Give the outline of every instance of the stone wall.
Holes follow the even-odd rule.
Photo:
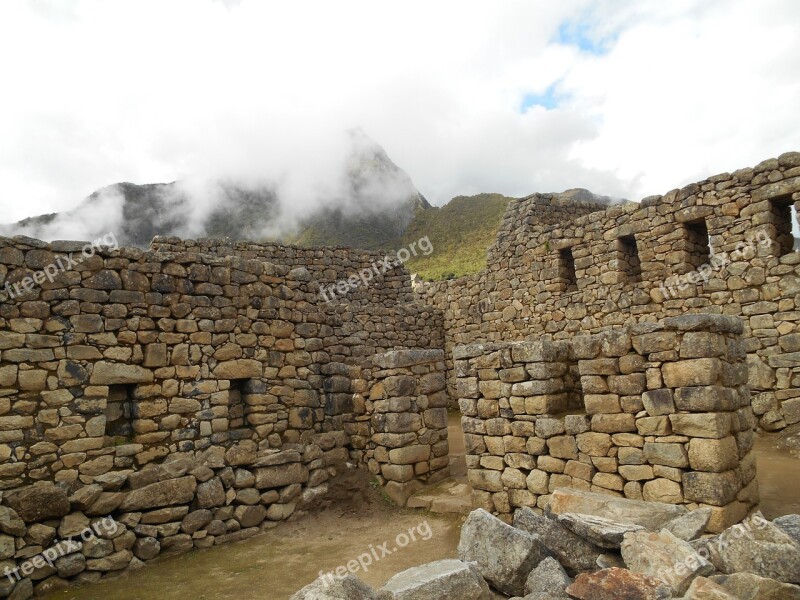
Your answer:
[[[410,496],[424,485],[436,483],[449,475],[449,449],[447,435],[448,418],[447,411],[448,400],[445,389],[444,354],[442,350],[400,350],[374,356],[373,361],[376,369],[372,374],[373,384],[369,393],[369,403],[362,423],[371,433],[366,457],[370,470],[384,482],[386,493],[402,507]]]
[[[800,153],[792,152],[748,168],[726,173],[642,201],[606,207],[592,203],[563,208],[555,195],[540,195],[510,203],[495,245],[489,251],[487,269],[478,275],[418,286],[421,297],[444,313],[445,348],[448,355],[455,346],[472,343],[531,339],[546,333],[560,340],[582,333],[593,333],[631,323],[650,322],[687,313],[708,313],[739,316],[744,320],[744,341],[749,360],[753,406],[762,429],[775,430],[800,421],[800,253],[793,251],[790,231],[800,199]],[[449,362],[448,387],[455,398],[455,375]],[[549,205],[560,210],[557,220],[550,217]]]
[[[669,318],[658,324],[641,324],[593,335],[576,336],[573,340],[476,344],[455,347],[454,354],[458,393],[466,442],[469,479],[473,489],[473,504],[508,519],[518,506],[545,508],[554,489],[569,487],[652,501],[683,504],[692,509],[706,506],[713,511],[709,529],[717,532],[741,520],[758,502],[753,446],[755,422],[748,389],[745,346],[740,336],[743,328],[739,318],[706,314]],[[580,405],[575,405],[575,390],[580,390]]]
[[[386,279],[353,290],[358,297],[326,303],[319,296],[314,270],[334,279],[365,267],[374,259],[356,252],[322,251],[319,267],[212,253],[100,249],[84,259],[81,243],[1,238],[0,243],[0,284],[34,281],[24,293],[0,303],[0,569],[23,574],[0,582],[0,593],[22,598],[73,581],[90,581],[112,571],[135,566],[162,553],[242,539],[288,517],[327,490],[327,481],[348,461],[367,464],[373,459],[371,420],[364,394],[372,388],[373,355],[403,348],[441,347],[441,318],[433,308],[409,300],[408,273],[400,268]],[[44,564],[26,572],[32,559],[102,517],[110,516],[119,524],[113,536],[70,549],[57,565]],[[52,281],[34,275],[65,256],[79,260],[73,268],[59,272]],[[432,421],[407,444],[440,443]],[[418,377],[442,368],[440,355],[410,368]],[[419,388],[415,401],[421,409],[428,392]],[[420,460],[414,477],[428,479]],[[429,460],[433,472],[441,467]]]

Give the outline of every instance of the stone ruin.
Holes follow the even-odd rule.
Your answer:
[[[326,493],[329,480],[351,464],[365,466],[399,505],[418,489],[448,477],[447,407],[461,409],[473,503],[507,521],[519,506],[542,510],[560,487],[710,509],[709,530],[719,531],[748,514],[758,502],[752,447],[755,429],[776,430],[800,421],[800,255],[793,250],[793,211],[800,200],[800,153],[789,153],[747,169],[721,175],[641,202],[615,205],[539,194],[510,203],[484,272],[455,280],[412,287],[408,271],[399,265],[327,303],[319,289],[346,280],[384,258],[379,253],[339,248],[309,249],[262,243],[155,238],[149,250],[101,248],[82,257],[83,243],[0,238],[0,286],[31,279],[26,291],[0,303],[0,537],[0,597],[24,598],[72,582],[90,582],[165,554],[245,539],[298,513]],[[40,558],[64,539],[88,531],[97,533],[50,561]],[[48,281],[36,274],[67,254],[81,260]],[[109,515],[118,524],[112,533],[97,526]]]

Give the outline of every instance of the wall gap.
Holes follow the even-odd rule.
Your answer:
[[[114,438],[116,442],[124,442],[132,440],[134,432],[133,427],[133,402],[136,384],[111,384],[109,388],[105,412],[106,420],[105,432],[107,436]]]
[[[618,267],[626,276],[628,283],[634,283],[640,282],[642,278],[641,263],[636,238],[632,235],[627,236],[618,237]]]
[[[228,398],[228,407],[229,431],[239,429],[244,429],[247,425],[246,415],[247,416],[245,397],[247,392],[247,385],[251,379],[234,379],[229,381]]]
[[[559,277],[563,282],[565,292],[573,292],[578,290],[576,273],[573,252],[571,247],[559,249],[558,263]]]
[[[712,253],[709,234],[705,219],[701,219],[696,221],[685,223],[684,225],[686,233],[687,245],[686,251],[689,255],[689,263],[695,269],[709,263]]]
[[[772,220],[776,232],[774,241],[776,245],[776,251],[778,256],[783,256],[794,252],[795,248],[795,239],[793,231],[797,222],[797,212],[791,197],[792,196],[785,196],[774,198],[769,201]]]

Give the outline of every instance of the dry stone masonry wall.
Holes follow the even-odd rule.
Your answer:
[[[564,341],[494,343],[457,346],[454,353],[458,392],[466,441],[468,476],[473,489],[473,504],[508,519],[517,507],[546,508],[555,489],[566,487],[610,494],[636,499],[686,505],[691,509],[704,507],[712,510],[709,530],[718,532],[742,519],[759,502],[753,449],[755,420],[750,403],[742,325],[738,318],[712,315],[690,315],[667,319],[661,324],[644,324]],[[574,389],[582,390],[582,407],[574,407]],[[579,380],[571,375],[576,363]]]
[[[487,269],[478,275],[419,286],[421,296],[444,313],[445,347],[448,357],[454,346],[472,343],[532,339],[545,334],[563,340],[581,333],[594,333],[629,323],[650,322],[687,313],[711,313],[742,317],[744,324],[744,342],[748,357],[753,406],[762,428],[775,431],[800,420],[800,253],[794,251],[791,232],[800,198],[800,153],[793,152],[732,173],[724,173],[639,202],[607,206],[585,202],[566,202],[557,195],[537,195],[509,204],[496,244],[490,249]],[[449,391],[455,397],[455,374],[449,362]]]
[[[310,251],[293,262],[294,250],[245,258],[232,253],[200,253],[188,242],[174,251],[153,252],[134,249],[101,249],[81,263],[0,304],[0,573],[0,595],[21,598],[75,581],[86,582],[167,553],[243,539],[287,518],[327,491],[328,481],[348,462],[372,465],[384,460],[373,438],[383,440],[393,428],[379,428],[383,406],[373,385],[373,370],[384,384],[394,376],[413,388],[407,398],[419,414],[390,445],[390,462],[402,465],[402,482],[390,477],[381,480],[406,486],[446,473],[447,438],[441,429],[444,379],[442,350],[424,353],[441,346],[441,319],[436,310],[410,300],[409,274],[400,268],[373,287],[356,290],[357,298],[328,304],[320,299],[315,275],[335,280],[372,262],[374,256],[343,250]],[[80,257],[82,243],[2,238],[0,242],[0,284],[18,282],[66,255]],[[55,554],[61,541],[110,516],[118,525],[113,532],[64,550],[57,561],[42,562],[41,553]],[[372,366],[373,355],[407,348],[403,364]],[[386,403],[403,402],[389,385]]]

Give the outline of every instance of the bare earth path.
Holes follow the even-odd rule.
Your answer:
[[[244,541],[163,559],[133,573],[82,588],[63,590],[50,595],[48,599],[101,600],[169,600],[173,599],[208,600],[285,600],[300,588],[318,577],[320,569],[327,572],[370,551],[370,543],[381,556],[380,546],[397,550],[377,561],[365,572],[359,568],[356,576],[378,587],[396,573],[410,567],[443,558],[455,556],[462,517],[398,509],[376,503],[372,505],[329,508],[318,514],[306,515],[293,522],[287,522],[266,533]],[[417,541],[399,549],[396,536],[407,532],[415,528]]]

